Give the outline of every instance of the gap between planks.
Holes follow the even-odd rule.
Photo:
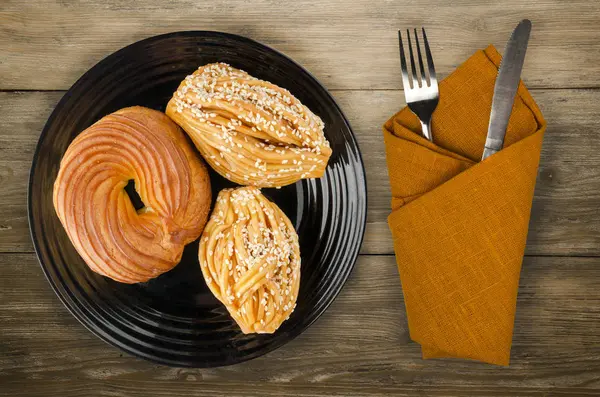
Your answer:
[[[529,91],[559,91],[563,90],[576,91],[587,91],[600,90],[600,86],[589,86],[587,87],[527,87]],[[69,90],[57,89],[0,89],[0,93],[57,93],[66,92]],[[350,88],[346,89],[328,89],[325,87],[330,92],[392,92],[403,91],[403,89],[399,88],[379,89],[381,88],[371,89]]]

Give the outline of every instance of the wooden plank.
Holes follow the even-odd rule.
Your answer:
[[[597,87],[600,73],[600,2],[585,0],[555,0],[484,2],[473,0],[442,2],[435,0],[421,0],[417,7],[410,0],[355,0],[276,2],[269,0],[221,0],[208,2],[185,0],[84,1],[38,0],[34,4],[19,0],[3,0],[0,4],[0,89],[66,89],[84,72],[107,55],[132,42],[155,35],[175,31],[208,29],[244,35],[265,43],[287,54],[305,66],[331,89],[383,89],[400,87],[397,29],[426,26],[439,75],[446,75],[474,51],[491,43],[502,49],[517,21],[525,17],[532,19],[534,27],[523,76],[532,87]]]
[[[533,395],[593,395],[600,387],[600,300],[598,258],[527,257],[523,265],[510,368],[504,368],[463,360],[421,360],[418,345],[410,341],[401,289],[393,256],[361,256],[346,286],[328,311],[300,337],[272,353],[246,363],[217,369],[189,369],[169,368],[131,357],[100,341],[74,319],[54,295],[44,277],[33,254],[1,254],[0,260],[0,329],[0,390],[12,396],[78,396],[95,389],[99,395],[125,396],[214,395],[278,396],[290,393],[301,396],[328,395],[351,396],[376,395]]]
[[[600,90],[536,90],[534,94],[549,121],[549,126],[545,139],[533,208],[527,250],[527,255],[600,255],[600,190],[600,174],[597,166],[600,162],[600,141],[597,137],[600,129],[600,121],[597,116]],[[26,193],[28,169],[38,136],[49,114],[62,95],[60,92],[29,92],[25,93],[0,93],[0,110],[4,116],[0,120],[0,176],[3,187],[0,191],[0,252],[28,252],[32,250],[26,216]],[[392,243],[386,220],[389,210],[390,197],[383,142],[380,125],[404,103],[402,91],[335,91],[334,94],[347,114],[359,140],[366,165],[369,194],[368,225],[362,252],[368,254],[392,253]]]
[[[446,387],[423,385],[415,386],[389,387],[378,385],[361,387],[350,385],[326,385],[302,382],[275,384],[266,386],[261,382],[253,381],[218,383],[203,380],[195,374],[188,374],[185,370],[173,380],[157,381],[152,379],[126,380],[104,380],[92,382],[78,379],[63,381],[45,381],[24,385],[18,381],[11,381],[3,385],[8,394],[0,394],[12,397],[85,397],[100,396],[123,397],[145,397],[149,395],[154,397],[191,396],[230,397],[276,397],[289,396],[306,397],[327,396],[350,397],[428,396],[435,397],[463,396],[534,397],[571,396],[585,397],[599,395],[596,390],[585,388],[566,388],[562,387],[525,389],[520,387],[503,387],[499,392],[486,387],[476,388]],[[42,384],[43,390],[37,386]]]
[[[20,93],[0,93],[0,111],[3,115],[0,126],[0,251],[24,252],[32,251],[33,247],[29,236],[29,229],[27,217],[27,190],[30,166],[37,141],[47,118],[63,93]]]

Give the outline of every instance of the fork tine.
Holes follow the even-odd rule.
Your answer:
[[[425,46],[425,50],[427,59],[429,75],[430,79],[430,85],[432,86],[436,86],[437,88],[437,80],[434,65],[433,60],[430,49],[425,30],[426,29],[422,28],[422,32]]]
[[[414,33],[417,51],[417,55],[420,71],[421,83],[421,87],[423,87],[427,86],[427,81],[424,68],[423,60],[421,52],[421,49],[416,28],[415,27],[414,32]]]
[[[409,79],[405,53],[402,38],[401,32],[399,29],[398,33],[400,52],[401,71],[402,75],[403,83],[403,87],[405,91],[410,89],[411,88]]]
[[[416,77],[417,73],[415,62],[414,58],[412,45],[410,37],[410,31],[407,29],[408,42],[410,58],[411,67],[412,75],[413,88],[415,88],[420,87],[420,86]]]

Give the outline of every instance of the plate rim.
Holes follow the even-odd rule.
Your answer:
[[[210,30],[183,30],[151,36],[131,43],[107,55],[82,74],[67,90],[53,109],[44,126],[37,141],[30,168],[27,189],[27,213],[29,232],[37,259],[47,281],[58,298],[71,315],[91,333],[106,343],[134,357],[143,359],[155,363],[174,367],[189,368],[215,368],[233,365],[248,361],[272,352],[295,339],[314,324],[325,312],[337,298],[346,284],[356,265],[364,239],[366,231],[368,204],[368,188],[364,161],[356,135],[339,104],[326,87],[311,72],[287,55],[272,47],[250,38],[236,34]],[[358,196],[364,196],[362,209],[363,218],[359,225],[359,232],[360,236],[355,250],[350,254],[351,262],[345,274],[341,274],[341,283],[339,288],[335,291],[330,300],[317,310],[311,321],[305,324],[300,331],[288,333],[288,339],[279,343],[274,343],[261,351],[241,357],[237,357],[235,361],[219,360],[216,364],[208,365],[199,365],[199,363],[185,363],[162,358],[157,358],[119,342],[97,326],[93,327],[94,323],[85,315],[81,311],[76,299],[69,297],[68,290],[60,286],[52,279],[40,253],[39,239],[35,232],[33,220],[34,205],[32,198],[32,189],[38,158],[42,143],[47,137],[49,131],[60,110],[73,94],[73,90],[92,73],[111,58],[118,56],[136,46],[177,36],[210,37],[216,38],[222,37],[246,43],[260,47],[281,57],[295,65],[310,78],[314,80],[332,102],[346,126],[355,145],[361,172],[357,172],[357,179],[362,179],[362,189],[358,189]]]

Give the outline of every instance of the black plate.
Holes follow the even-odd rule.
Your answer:
[[[77,319],[100,338],[130,353],[153,361],[176,366],[210,367],[232,364],[257,357],[281,346],[301,333],[322,314],[338,294],[353,268],[364,234],[366,219],[366,191],[364,170],[359,150],[350,126],[335,101],[322,85],[304,69],[289,58],[257,42],[238,36],[215,32],[190,31],[156,36],[130,45],[107,57],[82,76],[64,96],[50,117],[40,137],[31,169],[28,198],[29,220],[33,242],[46,277],[61,300]],[[182,79],[201,65],[217,61],[226,62],[251,74],[286,88],[323,119],[326,126],[325,133],[333,148],[333,154],[324,177],[318,180],[303,181],[281,189],[263,189],[264,193],[278,204],[294,223],[300,237],[302,260],[301,285],[296,311],[273,335],[244,335],[204,284],[197,258],[197,241],[186,247],[181,263],[172,270],[149,282],[135,285],[120,284],[90,271],[70,242],[53,208],[52,190],[62,156],[75,136],[100,118],[123,107],[140,105],[164,111],[167,102]],[[211,176],[215,195],[223,187],[233,185],[213,172]]]

